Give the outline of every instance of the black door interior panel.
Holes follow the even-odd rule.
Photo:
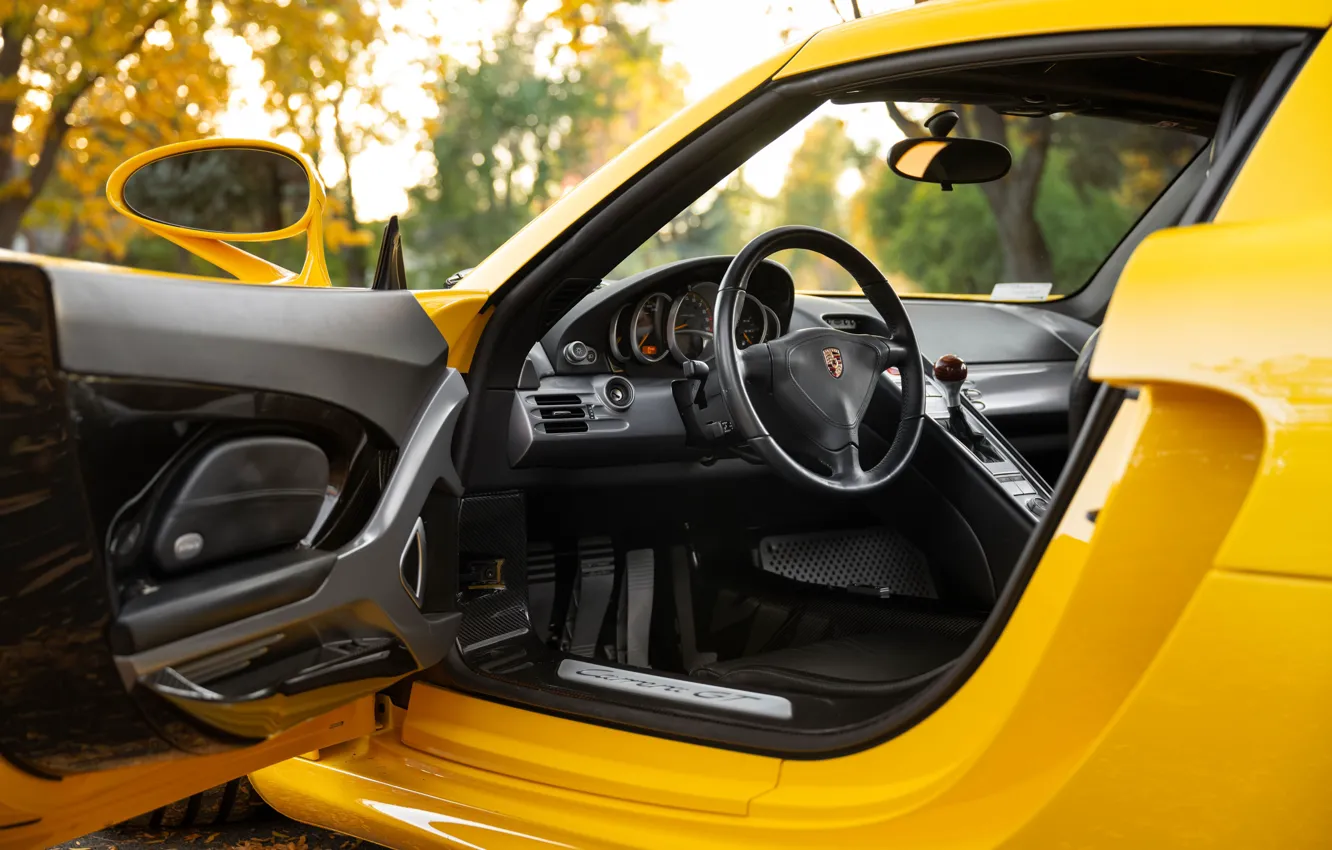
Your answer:
[[[0,263],[0,437],[7,448],[0,465],[0,755],[37,773],[61,775],[170,755],[232,747],[271,734],[441,660],[452,644],[459,624],[454,577],[444,570],[457,529],[443,519],[462,491],[451,458],[453,431],[467,392],[461,373],[447,367],[447,345],[410,293],[376,292],[369,298],[315,290],[269,288],[60,268],[55,283],[36,265]],[[404,587],[402,555],[418,532],[430,541],[428,558],[415,564],[417,594]]]
[[[110,638],[113,649],[120,654],[130,654],[177,640],[292,603],[312,595],[326,579],[337,559],[334,553],[315,550],[298,550],[271,554],[202,574],[162,584],[152,593],[126,599],[111,626]]]
[[[350,664],[358,677],[376,676],[388,680],[410,671],[401,669],[404,651],[413,659],[412,670],[434,665],[446,654],[458,627],[457,611],[424,611],[399,577],[403,557],[432,492],[456,499],[462,492],[451,462],[452,432],[467,392],[460,374],[451,370],[426,402],[366,523],[355,537],[332,552],[337,560],[315,592],[304,598],[140,651],[115,656],[123,678],[169,696],[181,708],[196,709],[214,725],[238,735],[281,728],[303,718],[290,704],[293,685],[321,671],[344,674]],[[264,649],[263,654],[244,658],[248,668],[230,670],[237,649]],[[245,703],[245,709],[234,716],[216,710],[218,705]],[[190,677],[190,668],[206,670],[207,678]],[[448,541],[437,539],[434,548],[444,552]]]
[[[314,526],[329,487],[329,461],[322,449],[307,440],[285,436],[242,436],[214,443],[178,467],[177,475],[166,477],[164,498],[155,507],[157,516],[145,518],[153,562],[165,574],[193,571],[212,563],[232,561],[257,553],[291,547],[299,543]]]
[[[49,269],[58,332],[60,365],[68,372],[270,390],[316,397],[351,411],[376,425],[397,443],[404,439],[423,398],[440,378],[447,362],[447,344],[411,292],[232,284],[59,266]]]

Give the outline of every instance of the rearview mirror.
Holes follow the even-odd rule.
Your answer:
[[[991,182],[1003,178],[1011,168],[1012,157],[1007,147],[1001,144],[982,139],[933,137],[903,139],[892,146],[887,159],[890,169],[897,175],[914,181],[941,184],[945,190],[955,184],[970,184]]]
[[[122,192],[123,203],[132,213],[155,222],[189,230],[236,236],[274,237],[301,224],[308,211],[311,198],[309,177],[303,164],[294,157],[274,150],[242,147],[231,147],[188,151],[148,162],[127,175]]]

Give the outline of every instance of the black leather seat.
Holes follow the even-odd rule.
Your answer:
[[[964,651],[974,636],[974,630],[944,632],[931,628],[904,626],[891,630],[829,640],[702,666],[693,672],[694,676],[726,684],[831,696],[871,696],[895,693],[918,686],[944,670]]]

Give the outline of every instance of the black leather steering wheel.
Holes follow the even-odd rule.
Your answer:
[[[714,315],[716,361],[724,400],[736,429],[754,451],[786,479],[824,491],[859,494],[883,487],[904,469],[913,454],[921,432],[925,408],[924,377],[921,356],[906,311],[892,287],[866,256],[840,237],[815,227],[787,226],[770,230],[751,241],[732,261],[720,285]],[[769,254],[788,249],[808,249],[829,258],[848,271],[887,324],[891,338],[820,328],[801,329],[772,341],[738,349],[733,334],[720,330],[735,327],[739,304],[755,269]],[[902,415],[888,452],[872,469],[862,470],[859,458],[860,426],[882,372],[890,366],[899,366],[902,382]],[[805,452],[827,469],[827,475],[810,469],[781,447],[762,422],[750,397],[755,391],[771,394],[787,421],[803,439]]]

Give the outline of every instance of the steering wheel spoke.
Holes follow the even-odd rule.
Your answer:
[[[767,391],[771,389],[773,377],[773,360],[771,346],[766,343],[758,343],[739,351],[739,358],[741,377],[748,389]]]
[[[899,368],[910,363],[914,360],[918,363],[920,359],[920,354],[914,348],[903,345],[891,340],[883,339],[883,343],[887,346],[884,368],[895,367]]]
[[[843,481],[854,482],[864,477],[865,473],[860,464],[858,445],[852,442],[836,450],[830,450],[820,447],[816,449],[815,454],[819,462],[829,469],[832,478]]]

